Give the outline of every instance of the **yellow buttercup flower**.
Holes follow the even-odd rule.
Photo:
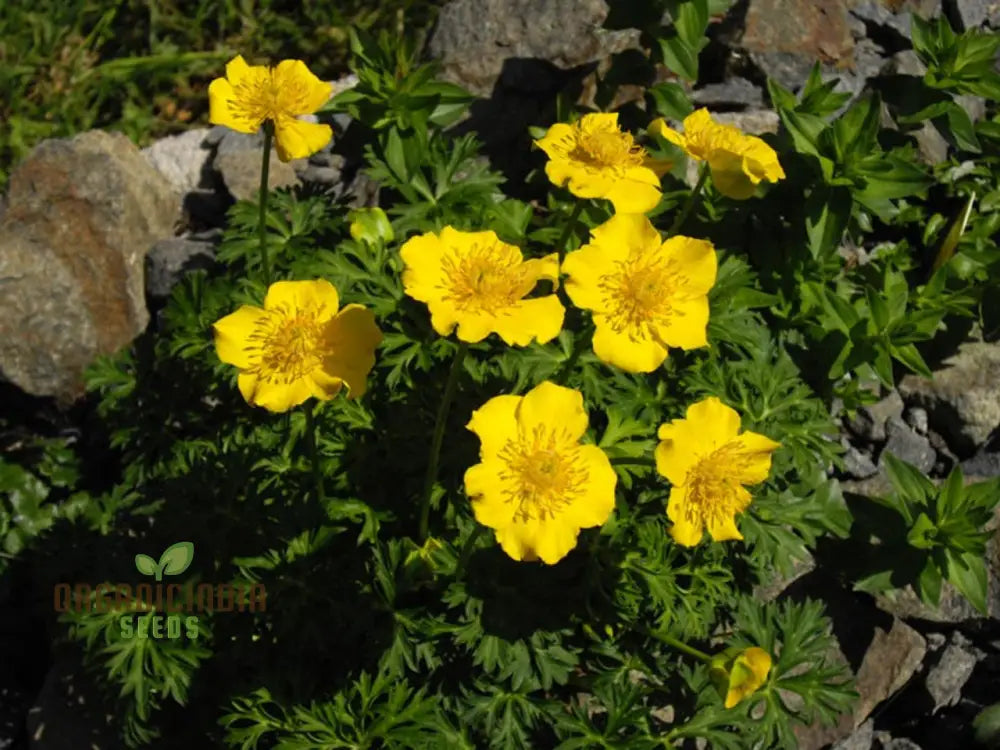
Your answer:
[[[758,647],[742,649],[732,647],[713,657],[710,666],[710,677],[724,695],[726,709],[732,708],[759,689],[765,682],[772,664],[772,659],[769,653]]]
[[[619,214],[592,230],[590,243],[567,255],[561,268],[567,276],[566,291],[576,306],[593,311],[594,330],[593,351],[603,361],[630,372],[650,372],[659,367],[668,355],[668,347],[690,349],[707,346],[706,331],[709,315],[708,292],[716,280],[717,262],[713,246],[707,241],[677,235],[664,241],[647,217],[640,214]]]
[[[749,432],[739,433],[740,415],[715,397],[710,397],[688,407],[685,418],[661,425],[658,432],[660,442],[655,451],[656,469],[672,483],[667,510],[668,517],[673,523],[669,533],[678,544],[692,547],[701,541],[705,527],[715,541],[743,539],[735,523],[735,515],[744,511],[751,502],[750,493],[741,485],[762,483],[770,473],[771,453],[781,445],[760,434]]]
[[[683,120],[684,133],[679,133],[667,126],[661,117],[649,124],[648,130],[659,135],[681,148],[692,158],[708,163],[713,182],[720,193],[734,199],[747,199],[753,195],[758,184],[763,180],[774,182],[784,178],[785,174],[778,160],[776,152],[761,139],[755,136],[745,134],[734,126],[718,123],[713,120],[707,109],[701,107]]]
[[[365,392],[367,376],[374,364],[374,352],[382,338],[372,312],[357,304],[348,305],[338,311],[339,301],[337,291],[328,281],[280,281],[269,286],[263,309],[246,305],[213,325],[217,353],[222,362],[239,367],[238,386],[246,401],[274,412],[286,411],[313,396],[322,400],[331,399],[347,384],[349,398],[357,398]]]
[[[561,331],[565,310],[555,294],[529,299],[524,298],[543,279],[558,282],[558,256],[554,253],[540,259],[524,260],[521,251],[515,246],[503,243],[493,231],[465,232],[446,226],[439,235],[428,233],[409,239],[399,251],[406,267],[402,276],[406,295],[428,304],[433,328],[442,336],[448,336],[457,325],[457,337],[463,342],[478,343],[491,333],[496,333],[509,345],[527,346],[534,338],[540,343],[547,343]]]
[[[558,562],[575,546],[580,528],[600,526],[608,519],[615,503],[616,476],[606,455],[597,446],[578,443],[589,423],[581,392],[545,381],[523,396],[506,395],[494,397],[473,413],[467,427],[481,439],[480,463],[468,469],[464,479],[467,494],[471,497],[476,521],[494,530],[498,542],[508,555],[518,561],[540,559],[549,565]]]
[[[213,79],[209,87],[210,122],[228,127],[242,133],[256,133],[266,121],[273,123],[275,144],[279,158],[283,161],[307,157],[323,148],[332,139],[332,130],[329,125],[304,122],[296,116],[314,113],[327,102],[332,92],[332,85],[319,80],[301,60],[283,60],[276,67],[260,66],[249,66],[239,54],[226,65],[226,78]]]
[[[611,201],[617,213],[644,213],[653,209],[660,201],[660,177],[670,168],[669,164],[651,159],[642,147],[635,145],[632,134],[619,130],[616,113],[586,114],[574,124],[557,123],[551,126],[544,137],[534,142],[550,157],[544,169],[551,182],[559,186],[566,185],[571,193],[581,198],[603,198]]]

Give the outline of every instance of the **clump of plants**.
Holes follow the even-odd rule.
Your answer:
[[[720,748],[795,747],[795,726],[835,720],[853,705],[850,672],[830,657],[835,643],[823,601],[766,600],[759,591],[809,557],[819,540],[862,536],[872,550],[909,550],[871,558],[889,566],[841,573],[865,591],[915,584],[929,602],[949,579],[981,610],[985,608],[984,524],[996,500],[996,483],[967,487],[954,475],[939,491],[913,468],[893,461],[890,512],[853,518],[829,469],[840,463],[832,404],[851,412],[904,371],[924,373],[969,319],[985,337],[997,331],[990,299],[999,267],[997,157],[986,155],[1000,134],[990,61],[1000,38],[914,21],[914,40],[929,72],[909,88],[931,103],[891,102],[873,90],[851,104],[815,71],[798,95],[769,83],[782,128],[778,136],[752,137],[692,107],[681,82],[649,89],[640,126],[627,130],[616,112],[576,111],[534,134],[540,168],[527,179],[545,201],[520,201],[479,157],[476,138],[449,133],[471,100],[460,88],[440,81],[392,38],[351,34],[357,87],[334,98],[302,60],[255,66],[236,56],[209,88],[211,120],[241,132],[264,131],[264,165],[272,143],[283,160],[307,156],[330,142],[324,112],[347,112],[365,136],[366,172],[382,186],[380,208],[352,209],[329,197],[267,191],[232,208],[216,271],[192,273],[177,287],[157,326],[132,348],[91,368],[88,382],[120,472],[107,491],[75,491],[74,475],[46,460],[37,470],[5,464],[0,481],[34,488],[20,502],[41,504],[47,479],[67,501],[36,548],[52,581],[92,581],[60,617],[68,639],[80,645],[131,746],[207,736],[233,748],[655,748],[701,738]],[[690,82],[714,3],[680,0],[629,4],[615,18],[642,28],[651,56]],[[194,626],[155,637],[153,619],[171,616],[169,602],[95,587],[152,575],[217,597],[197,611]],[[952,141],[953,158],[931,170],[920,165],[909,129],[929,119]],[[972,88],[989,99],[990,119],[967,125],[949,101]],[[182,541],[185,566],[154,554]],[[846,262],[846,245],[868,249],[869,263]],[[689,159],[700,165],[693,187],[682,179]],[[0,526],[19,551],[29,535]],[[239,593],[223,606],[218,587]]]

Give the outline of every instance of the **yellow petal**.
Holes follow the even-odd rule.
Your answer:
[[[586,432],[589,421],[584,405],[582,393],[574,389],[564,387],[548,381],[543,381],[524,396],[517,409],[517,419],[522,435],[531,435],[537,426],[548,432],[558,430],[567,441],[576,441]]]
[[[709,533],[713,540],[717,542],[733,540],[742,540],[743,538],[737,527],[733,516],[721,516],[717,514],[711,514],[706,519],[706,526]]]
[[[541,344],[547,343],[556,337],[562,328],[565,313],[565,309],[556,294],[543,297],[523,300],[508,311],[498,314],[493,327],[507,345],[526,346],[534,340]]]
[[[655,208],[661,200],[660,180],[656,173],[647,167],[640,166],[627,169],[623,178],[614,181],[603,197],[611,201],[617,214],[643,214]]]
[[[326,343],[330,348],[332,353],[324,359],[322,369],[329,376],[340,378],[348,385],[350,398],[360,397],[366,390],[367,375],[374,365],[375,357],[374,352],[382,340],[382,333],[378,328],[372,311],[356,304],[351,304],[344,307],[327,325],[325,333]]]
[[[597,245],[601,252],[606,255],[608,264],[626,260],[636,249],[659,248],[662,242],[659,234],[647,216],[640,214],[619,213],[614,215],[607,221],[591,230],[593,238],[592,244]]]
[[[276,88],[296,89],[304,93],[298,94],[295,99],[295,107],[288,113],[293,115],[310,114],[315,112],[327,102],[332,92],[332,86],[322,81],[308,69],[304,62],[290,59],[281,61],[274,69],[274,84]]]
[[[685,278],[684,293],[689,294],[707,294],[715,283],[717,275],[717,258],[712,242],[678,235],[667,239],[662,246],[663,252],[678,264],[680,272]]]
[[[651,122],[647,128],[647,132],[658,135],[673,144],[681,148],[685,148],[686,144],[686,140],[684,135],[668,126],[663,118],[657,118]]]
[[[318,309],[317,322],[322,322],[333,318],[338,311],[339,299],[336,288],[328,281],[324,279],[315,280],[279,281],[271,284],[265,297],[264,305],[266,310],[271,311],[282,309],[287,313],[298,311],[308,311],[313,314]]]
[[[477,343],[483,340],[491,333],[496,332],[497,318],[493,314],[478,312],[457,312],[458,326],[456,336],[459,340],[469,343]]]
[[[752,432],[746,432],[737,436],[734,440],[738,445],[741,453],[749,458],[749,462],[743,470],[739,472],[737,479],[742,484],[757,484],[766,480],[770,472],[771,466],[771,455],[773,451],[780,447],[780,444],[760,434]]]
[[[554,520],[548,518],[538,522],[538,529],[534,541],[534,552],[545,564],[554,565],[567,555],[576,545],[579,531],[578,527],[566,522],[557,516]]]
[[[535,549],[535,537],[537,530],[537,521],[516,521],[496,531],[496,538],[502,549],[513,559],[519,561],[529,561],[538,559]]]
[[[594,315],[595,330],[593,341],[593,350],[597,357],[607,363],[631,373],[649,373],[661,366],[668,354],[666,347],[651,339],[632,339],[628,331],[616,332],[603,315]]]
[[[740,424],[740,416],[735,410],[724,404],[716,397],[710,397],[689,406],[686,412],[686,419],[691,423],[691,427],[699,432],[702,437],[700,441],[708,447],[707,453],[725,444],[737,436]]]
[[[582,445],[577,449],[579,465],[587,469],[587,483],[586,494],[572,503],[563,513],[566,520],[581,528],[588,528],[602,525],[607,521],[615,506],[615,490],[618,479],[606,454],[596,445]]]
[[[290,383],[267,381],[258,378],[252,397],[252,403],[265,408],[273,412],[284,412],[306,401],[312,394],[310,381],[306,378],[299,378]]]
[[[521,265],[527,281],[523,294],[529,293],[540,280],[547,280],[555,283],[554,289],[558,287],[559,271],[559,258],[558,253],[552,253],[542,258],[524,260]],[[526,286],[529,281],[531,286]]]
[[[686,420],[677,420],[673,422],[661,425],[658,434],[660,440],[654,452],[657,472],[669,480],[672,485],[679,486],[685,484],[689,472],[698,462],[702,455],[697,449],[698,434],[692,431]]]
[[[677,301],[673,307],[673,313],[666,323],[657,324],[655,328],[657,335],[667,346],[689,350],[707,346],[707,326],[709,318],[709,304],[707,296],[703,296],[692,299]]]
[[[226,68],[226,77],[230,83],[235,85],[253,72],[251,66],[249,66],[241,55],[238,55],[227,63]],[[263,66],[253,66],[259,68]]]
[[[316,369],[307,376],[311,389],[312,395],[320,400],[330,400],[340,392],[345,384],[342,378],[333,376],[321,369]]]
[[[555,158],[550,160],[546,163],[545,170],[546,174],[552,183],[561,187],[565,187],[574,195],[581,198],[603,198],[615,184],[615,179],[609,172],[589,170],[576,162]]]
[[[445,247],[441,239],[432,232],[409,238],[400,249],[400,255],[404,263],[404,269],[402,278],[406,294],[416,300],[426,302],[441,295],[441,286],[444,281],[442,263]]]
[[[249,404],[253,405],[253,395],[256,391],[257,387],[258,376],[254,373],[240,372],[238,376],[238,388],[245,401]]]
[[[478,523],[493,529],[501,529],[512,524],[517,507],[504,493],[507,483],[502,476],[506,468],[505,464],[494,461],[486,461],[471,467],[466,471],[464,479],[466,493],[473,499],[471,503],[474,515]]]
[[[319,151],[327,145],[332,138],[332,130],[330,126],[325,124],[305,122],[288,115],[278,116],[275,126],[275,146],[280,161],[287,162],[294,159],[305,158]]]
[[[562,270],[568,277],[565,283],[566,292],[573,304],[578,308],[602,312],[606,310],[606,292],[601,289],[604,278],[614,272],[614,262],[601,245],[590,244],[568,254],[563,262]]]
[[[428,302],[428,308],[431,314],[431,324],[436,333],[442,336],[447,336],[451,334],[459,320],[460,316],[458,311],[454,304],[449,301],[444,301],[432,300]]]
[[[447,248],[454,250],[460,256],[466,255],[474,246],[494,245],[501,242],[494,231],[490,230],[475,232],[468,232],[456,229],[450,225],[446,225],[440,233],[441,243]],[[512,254],[519,263],[522,259],[521,250],[515,246],[501,243],[514,250]]]
[[[261,309],[253,306],[243,305],[235,312],[222,318],[213,325],[214,338],[217,354],[222,362],[241,368],[249,368],[253,364],[245,348],[248,342],[249,336],[254,333],[257,326],[262,319],[267,317],[267,313]]]
[[[238,132],[249,133],[254,133],[258,131],[261,124],[261,120],[251,121],[243,117],[237,117],[230,106],[230,102],[234,100],[236,96],[230,81],[223,78],[217,78],[210,83],[208,91],[209,97],[209,121],[213,124],[225,126]]]
[[[752,181],[744,172],[742,168],[742,157],[727,153],[720,153],[711,157],[710,168],[713,184],[720,193],[735,200],[744,200],[753,196],[756,190],[756,182]]]
[[[607,113],[598,112],[585,114],[579,121],[580,129],[586,132],[605,131],[619,131],[618,120],[618,113],[615,112]]]
[[[703,522],[698,514],[691,516],[687,511],[687,488],[680,486],[676,486],[671,489],[668,500],[667,511],[668,518],[673,524],[668,531],[676,543],[689,547],[697,545],[701,541],[703,534]]]
[[[485,460],[498,454],[508,442],[517,438],[518,430],[516,415],[517,408],[523,397],[512,395],[500,395],[492,398],[473,412],[471,418],[466,427],[477,435],[480,441],[480,457]]]
[[[555,157],[564,153],[567,147],[567,142],[571,143],[575,143],[576,138],[574,134],[574,129],[571,125],[563,123],[555,123],[548,130],[544,137],[533,142],[546,153],[549,158]]]

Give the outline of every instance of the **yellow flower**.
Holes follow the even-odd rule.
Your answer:
[[[759,689],[764,684],[773,662],[769,653],[758,647],[742,649],[731,647],[712,658],[710,666],[710,674],[713,681],[725,697],[725,708],[732,708]]]
[[[662,118],[655,119],[649,126],[648,130],[659,135],[681,148],[692,158],[708,162],[714,184],[720,193],[734,199],[746,199],[752,196],[758,184],[763,180],[774,182],[784,178],[785,174],[774,150],[758,137],[744,134],[736,127],[715,122],[706,108],[694,112],[683,120],[684,134],[679,133],[668,127]]]
[[[297,115],[312,114],[327,102],[332,92],[331,85],[320,80],[300,60],[283,60],[275,67],[249,66],[239,54],[226,65],[226,78],[213,79],[209,87],[210,122],[244,133],[256,133],[265,121],[273,122],[276,150],[282,162],[306,157],[322,149],[332,139],[332,129],[327,125],[307,122],[297,119]]]
[[[553,253],[541,259],[525,260],[517,247],[502,242],[493,231],[465,232],[446,226],[439,235],[428,233],[409,239],[399,251],[405,265],[403,280],[406,295],[428,304],[433,328],[442,336],[448,336],[457,324],[459,340],[472,343],[479,342],[491,333],[496,333],[509,345],[527,346],[534,338],[540,343],[547,343],[561,331],[565,310],[555,294],[529,299],[523,299],[541,279],[558,282],[558,255]]]
[[[601,526],[608,518],[615,504],[616,476],[606,455],[597,446],[578,443],[589,423],[581,392],[545,381],[523,396],[508,395],[494,397],[473,413],[467,427],[481,439],[480,463],[468,469],[464,479],[467,494],[471,497],[476,521],[496,531],[496,539],[508,556],[520,561],[540,559],[549,565],[560,561],[575,545],[580,528]]]
[[[603,361],[630,372],[650,372],[659,367],[667,356],[669,347],[692,349],[707,345],[706,330],[709,315],[708,292],[716,280],[717,262],[713,247],[708,241],[679,236],[663,241],[647,217],[640,214],[619,214],[592,230],[591,243],[567,255],[561,270],[568,275],[566,291],[575,305],[592,311],[596,330],[593,341],[594,352]]]
[[[280,281],[269,286],[263,309],[246,305],[213,325],[217,353],[222,362],[239,367],[238,386],[245,400],[274,412],[284,412],[312,396],[326,401],[336,395],[345,383],[348,388],[348,398],[357,398],[365,392],[367,375],[374,363],[374,351],[382,339],[372,312],[357,304],[348,305],[338,311],[339,301],[337,291],[328,281]]]
[[[656,469],[672,483],[667,510],[668,517],[674,523],[669,532],[676,542],[687,547],[700,543],[705,527],[715,542],[743,538],[735,524],[735,515],[744,511],[751,502],[750,493],[741,485],[762,483],[770,473],[771,453],[781,445],[760,434],[749,432],[739,433],[740,415],[714,396],[687,407],[686,418],[661,425],[658,432],[660,442],[655,451]]]
[[[616,113],[585,114],[582,119],[573,124],[557,123],[551,126],[543,138],[534,142],[550,157],[544,169],[551,182],[559,186],[567,185],[571,193],[581,198],[602,198],[611,200],[617,213],[644,213],[653,209],[660,201],[660,178],[671,165],[649,158],[642,147],[634,144],[632,135],[619,129]]]

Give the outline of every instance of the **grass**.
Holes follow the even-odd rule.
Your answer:
[[[0,190],[5,188],[11,168],[43,138],[67,136],[93,128],[120,130],[141,146],[161,136],[207,122],[207,84],[222,72],[223,63],[238,53],[257,63],[300,57],[321,77],[332,80],[347,71],[349,26],[375,30],[384,28],[400,32],[427,31],[442,0],[317,0],[307,3],[264,0],[5,0],[0,6]]]

